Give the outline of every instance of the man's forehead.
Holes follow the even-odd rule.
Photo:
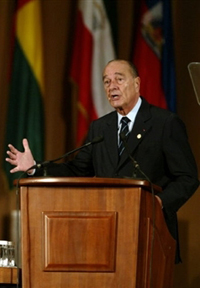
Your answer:
[[[121,69],[119,70],[123,69],[127,69],[129,67],[127,63],[124,61],[113,61],[109,63],[108,63],[106,67],[104,68],[107,69],[119,69],[117,70]]]
[[[114,61],[110,63],[105,67],[103,74],[103,77],[105,77],[109,75],[109,74],[118,75],[124,75],[130,72],[129,69],[130,71],[129,67],[126,62]]]

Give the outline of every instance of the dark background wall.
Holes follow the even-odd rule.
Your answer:
[[[51,159],[63,154],[74,147],[74,137],[73,130],[75,121],[73,115],[76,102],[70,90],[68,75],[68,67],[70,58],[72,30],[76,5],[76,1],[71,0],[42,0],[42,14],[44,42],[45,80],[46,89],[44,97],[46,129],[45,132],[45,159]],[[200,107],[197,103],[187,68],[188,63],[195,61],[200,61],[200,30],[199,26],[200,4],[200,0],[172,0],[173,22],[175,54],[177,93],[177,112],[186,125],[190,142],[199,168],[200,168]],[[200,281],[200,271],[199,267],[200,251],[200,236],[199,221],[200,199],[200,189],[195,194],[180,210],[178,214],[179,220],[180,239],[183,262],[175,267],[174,284],[174,288],[198,288]],[[6,156],[3,154],[8,95],[8,75],[10,48],[11,21],[14,8],[14,0],[0,0],[0,17],[1,21],[0,30],[0,139],[0,164]],[[130,59],[133,31],[134,9],[134,5],[137,0],[116,0],[118,5],[118,19],[115,20],[119,30],[119,39],[118,54],[120,58]],[[15,193],[8,192],[2,174],[0,177],[0,239],[6,236],[5,219],[16,206]]]

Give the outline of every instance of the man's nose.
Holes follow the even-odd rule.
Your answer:
[[[117,89],[118,88],[117,83],[115,79],[111,80],[109,88],[111,90]]]

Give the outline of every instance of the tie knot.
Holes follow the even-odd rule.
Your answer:
[[[131,120],[127,117],[122,117],[121,120],[121,122],[123,126],[127,125],[130,121]]]

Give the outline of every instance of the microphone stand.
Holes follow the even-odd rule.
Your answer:
[[[86,147],[100,142],[104,140],[103,136],[97,136],[99,137],[95,137],[92,141],[88,142],[85,144],[68,152],[61,156],[57,158],[50,160],[45,161],[41,163],[36,164],[32,166],[25,171],[25,173],[28,173],[28,171],[33,170],[39,168],[43,168],[43,176],[47,177],[47,168],[50,163],[53,163],[58,161],[69,156],[70,155]]]
[[[131,153],[127,144],[126,137],[126,136],[123,132],[119,134],[122,141],[126,151],[133,164],[134,167],[133,176],[132,178],[137,179],[136,170],[137,169],[145,178],[150,184],[152,197],[152,217],[153,221],[152,238],[150,250],[150,265],[149,269],[150,279],[150,286],[152,286],[152,272],[153,258],[153,254],[155,235],[155,194],[153,184],[147,175],[141,170],[139,165],[136,160],[135,160],[131,154]]]

